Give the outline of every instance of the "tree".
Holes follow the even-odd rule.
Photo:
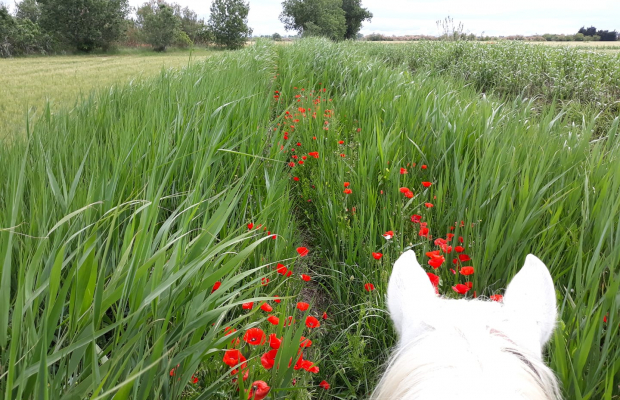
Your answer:
[[[213,35],[215,43],[221,46],[224,46],[230,49],[235,49],[243,47],[247,39],[252,34],[252,29],[247,26],[247,18],[249,11],[249,3],[246,3],[242,0],[214,0],[211,5],[210,10],[211,15],[209,20],[208,25]]]
[[[361,28],[363,22],[367,20],[371,21],[373,14],[365,8],[361,7],[361,0],[343,0],[343,4],[342,7],[345,13],[346,27],[346,31],[344,37],[346,39],[355,39]]]
[[[17,7],[15,16],[19,19],[27,19],[36,24],[41,16],[41,10],[39,5],[36,0],[24,0],[16,4],[16,8]]]
[[[276,41],[280,41],[282,40],[282,36],[278,33],[276,33],[278,32],[274,33],[271,37],[272,40]]]
[[[347,29],[346,13],[343,9],[343,0],[286,0],[282,3],[283,10],[279,17],[281,22],[285,25],[285,29],[297,31],[301,36],[321,36],[329,38],[333,40],[344,40]]]
[[[163,2],[157,3],[153,0],[142,5],[137,11],[137,24],[141,27],[144,39],[147,43],[153,46],[154,50],[160,52],[165,51],[166,47],[174,43],[179,37],[180,18],[174,14],[173,8],[169,5]]]
[[[97,48],[108,49],[112,43],[118,40],[123,34],[124,21],[130,9],[127,0],[38,0],[41,8],[40,24],[43,29],[53,34],[60,40],[74,47],[80,51],[88,52]]]

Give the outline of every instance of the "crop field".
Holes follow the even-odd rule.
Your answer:
[[[166,53],[159,53],[136,51],[110,55],[33,57],[6,59],[0,59],[0,133],[0,137],[24,133],[27,111],[33,120],[43,113],[48,104],[52,113],[61,108],[71,107],[88,97],[93,89],[105,88],[115,84],[125,84],[131,81],[138,81],[157,74],[164,68],[187,66],[191,62],[202,60],[217,52],[204,50],[196,50],[190,55],[190,51],[174,51]]]
[[[240,51],[226,53],[134,83],[95,92],[74,107],[43,114],[22,137],[0,146],[0,345],[0,391],[6,398],[35,399],[249,399],[251,383],[262,379],[271,387],[266,399],[363,399],[373,391],[396,339],[384,300],[393,262],[405,250],[413,248],[426,271],[436,275],[438,292],[450,298],[485,299],[501,294],[530,252],[545,262],[553,276],[558,302],[559,324],[545,352],[545,360],[557,375],[566,399],[619,399],[620,391],[620,117],[608,103],[618,102],[617,56],[517,44],[456,44],[436,43],[390,46],[382,44],[304,40],[285,46],[260,41]],[[443,260],[429,264],[430,251],[438,251]]]

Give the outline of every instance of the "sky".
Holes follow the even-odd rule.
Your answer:
[[[390,35],[420,34],[431,35],[440,34],[435,21],[451,16],[455,22],[459,21],[463,23],[465,31],[479,35],[483,32],[487,35],[502,36],[517,34],[526,35],[549,33],[558,33],[573,34],[582,26],[593,26],[606,30],[620,30],[620,0],[600,0],[589,2],[582,0],[415,0],[362,0],[362,4],[374,14],[372,21],[364,23],[361,33],[366,34],[375,32]],[[250,8],[248,22],[255,36],[276,33],[287,34],[278,18],[281,11],[282,0],[249,0]],[[211,0],[172,0],[184,6],[188,6],[206,19],[208,18]],[[143,0],[130,0],[131,6],[139,6]]]
[[[361,30],[364,35],[375,32],[387,35],[437,35],[441,33],[435,22],[448,16],[452,17],[455,23],[462,22],[465,32],[480,35],[503,36],[519,34],[528,35],[551,33],[575,34],[581,26],[593,26],[605,30],[620,30],[620,0],[600,0],[589,2],[582,0],[385,0],[362,0],[362,4],[374,14],[371,22],[365,22]],[[282,0],[249,0],[250,8],[248,22],[255,36],[277,33],[284,35],[295,32],[286,32],[278,17],[281,11]],[[208,19],[211,0],[167,0],[193,9],[202,18]],[[131,6],[136,7],[142,4],[145,0],[129,0]],[[0,2],[13,3],[8,0],[0,0]]]

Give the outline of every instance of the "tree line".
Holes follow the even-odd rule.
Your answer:
[[[206,23],[191,9],[175,3],[169,3],[164,0],[150,0],[134,10],[128,4],[128,0],[23,0],[16,4],[16,10],[11,14],[6,6],[0,5],[0,57],[30,54],[46,54],[67,51],[91,52],[97,50],[106,51],[120,43],[137,45],[148,44],[156,51],[163,51],[168,47],[173,45],[183,47],[199,44],[212,44],[234,49],[243,46],[253,31],[246,25],[250,5],[242,0],[213,0],[210,18]]]
[[[232,49],[241,48],[252,34],[252,29],[248,25],[249,4],[243,0],[214,0],[211,5],[209,21],[201,20],[193,10],[164,0],[150,0],[134,10],[128,4],[128,0],[22,0],[17,3],[15,13],[10,13],[7,7],[0,4],[0,57],[30,54],[48,54],[71,50],[82,52],[106,51],[120,43],[135,45],[147,44],[157,51],[163,51],[170,46],[188,47],[197,44],[212,44]],[[370,21],[373,14],[361,6],[361,0],[285,0],[280,18],[287,30],[291,30],[302,36],[323,36],[335,40],[355,39],[364,21]],[[274,34],[273,39],[280,40],[280,34]]]

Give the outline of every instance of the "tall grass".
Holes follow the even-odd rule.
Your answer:
[[[540,114],[533,111],[532,102],[520,99],[502,103],[481,98],[474,87],[461,80],[451,80],[432,74],[410,75],[408,63],[386,65],[385,59],[395,48],[319,42],[306,42],[280,49],[282,92],[290,93],[302,82],[307,87],[322,82],[329,84],[335,116],[331,119],[329,131],[317,143],[317,150],[326,155],[319,168],[308,170],[298,189],[304,195],[312,184],[317,187],[303,225],[311,232],[323,254],[315,268],[336,310],[340,329],[331,329],[333,342],[328,355],[330,369],[344,393],[360,397],[371,390],[394,337],[383,303],[391,264],[403,249],[413,247],[419,255],[434,248],[431,241],[418,235],[419,227],[410,221],[411,214],[421,214],[436,238],[454,232],[453,246],[458,245],[457,238],[462,235],[476,272],[472,280],[478,296],[499,293],[521,266],[527,253],[535,253],[548,264],[556,283],[561,320],[548,352],[548,362],[558,375],[567,399],[612,398],[618,394],[620,347],[618,324],[620,261],[618,226],[620,218],[620,142],[617,117],[602,137],[593,137],[594,115],[587,116],[582,126],[570,126],[559,108],[547,107]],[[444,266],[438,270],[442,280],[441,293],[455,295],[449,287],[464,280]],[[306,142],[320,131],[320,123],[312,129],[298,130],[290,140]],[[417,194],[412,200],[403,197],[398,188],[409,187]],[[380,235],[389,229],[396,232],[395,239],[386,242]],[[364,283],[373,282],[378,290],[369,294],[364,289]],[[351,195],[342,194],[344,181],[350,182]],[[373,250],[385,254],[379,262],[371,257]],[[421,186],[421,180],[435,183],[428,190]],[[426,209],[424,202],[433,202],[434,208]],[[401,176],[400,167],[406,168],[409,173]]]
[[[413,74],[407,57],[394,58],[394,47],[307,40],[278,48],[263,43],[177,72],[167,72],[146,84],[115,87],[73,110],[57,115],[48,114],[28,130],[28,139],[1,148],[0,230],[0,390],[6,398],[247,398],[246,386],[255,379],[265,379],[272,388],[270,398],[363,398],[372,391],[396,337],[383,304],[392,263],[404,249],[413,248],[425,265],[424,253],[436,247],[409,218],[420,213],[434,239],[453,233],[452,245],[457,246],[459,235],[475,269],[468,298],[500,293],[531,252],[548,264],[558,293],[560,321],[545,357],[560,379],[566,399],[616,399],[620,380],[620,249],[620,146],[618,118],[611,120],[604,134],[593,135],[597,115],[589,114],[576,126],[557,102],[539,108],[523,97],[485,97],[465,79],[421,70]],[[286,339],[276,364],[284,365],[295,353],[304,325],[285,328],[282,317],[290,315],[298,298],[310,302],[312,313],[326,308],[328,318],[312,333],[313,347],[308,351],[321,368],[317,375],[294,372],[292,368],[262,369],[260,347],[248,352],[250,380],[231,384],[230,371],[222,362],[222,351],[248,327],[265,326],[262,311],[240,312],[240,303],[268,301],[275,294],[286,298],[274,308],[281,321],[273,330]],[[304,269],[313,279],[302,290],[298,280],[281,280],[271,266],[280,259]],[[449,288],[465,278],[450,272],[452,258],[435,272],[441,277],[440,290],[446,296],[460,297]],[[300,242],[312,249],[304,264],[289,261]],[[261,224],[278,235],[275,241],[260,228],[247,229],[247,223]],[[239,329],[233,336],[222,336],[225,325]],[[410,200],[398,190],[405,186],[416,192]],[[324,378],[332,385],[327,391],[316,386]],[[395,238],[386,241],[381,234],[392,229]],[[384,253],[380,261],[371,257],[371,251]],[[273,279],[267,287],[261,286],[263,276]],[[193,374],[200,379],[197,385],[188,384]],[[374,283],[375,291],[366,291],[365,283]],[[351,194],[342,192],[347,181]]]
[[[242,302],[271,295],[275,289],[261,290],[261,277],[272,275],[269,263],[290,257],[296,244],[295,225],[288,219],[287,184],[271,136],[270,94],[275,63],[273,49],[258,46],[243,53],[232,54],[177,72],[169,71],[143,85],[118,86],[94,96],[79,108],[40,120],[25,140],[1,147],[0,246],[0,390],[6,398],[68,399],[73,398],[178,398],[186,389],[193,373],[200,379],[199,385],[189,386],[199,398],[209,398],[221,390],[229,371],[221,362],[223,350],[233,336],[223,337],[224,323],[238,327],[240,332],[262,318],[255,313],[239,314]],[[261,230],[247,231],[247,222],[258,221],[279,235],[276,241]],[[266,159],[242,156],[238,153],[256,154]],[[212,293],[216,280],[223,285]]]

